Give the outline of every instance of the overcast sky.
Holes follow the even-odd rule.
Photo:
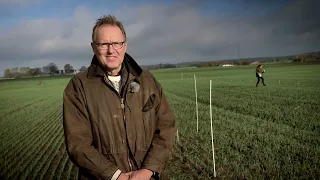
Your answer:
[[[201,0],[154,1],[140,0],[134,2],[129,0],[125,1],[97,0],[57,0],[53,1],[45,0],[0,0],[0,76],[2,76],[5,69],[9,68],[26,66],[31,67],[42,67],[51,62],[56,63],[61,70],[67,62],[78,69],[83,65],[88,66],[93,55],[90,45],[92,29],[96,19],[105,14],[114,14],[122,21],[126,29],[129,43],[127,51],[141,65],[195,61],[205,61],[238,58],[238,43],[240,48],[240,57],[245,58],[261,56],[281,56],[320,50],[320,0],[293,0],[289,1],[281,0]]]

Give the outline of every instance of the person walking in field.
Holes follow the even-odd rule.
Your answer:
[[[256,73],[257,81],[256,86],[257,88],[260,81],[261,78],[261,80],[263,85],[266,86],[266,84],[264,82],[264,78],[262,76],[263,73],[265,73],[265,69],[264,71],[263,68],[262,64],[259,64],[256,69]]]
[[[159,179],[163,171],[165,162],[171,154],[176,132],[176,122],[174,114],[160,84],[150,72],[142,69],[126,51],[128,43],[125,30],[121,22],[115,16],[109,15],[98,18],[93,28],[91,45],[94,55],[89,68],[75,75],[66,86],[63,96],[63,123],[66,147],[70,160],[79,167],[79,179],[138,180]]]

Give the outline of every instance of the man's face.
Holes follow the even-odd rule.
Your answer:
[[[116,49],[111,45],[108,46],[107,49],[99,49],[96,44],[122,42],[125,40],[123,35],[119,27],[118,26],[106,25],[101,25],[96,31],[96,37],[93,43],[91,43],[92,48],[99,61],[107,70],[107,71],[113,75],[115,75],[120,71],[126,50],[127,45],[127,41],[123,44],[122,48],[118,49]]]

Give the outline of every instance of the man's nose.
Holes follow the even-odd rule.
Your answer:
[[[108,44],[107,52],[110,53],[114,52],[114,48],[113,48],[112,44]]]

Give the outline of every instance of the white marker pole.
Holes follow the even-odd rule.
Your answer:
[[[212,145],[212,153],[213,159],[214,173],[214,177],[216,177],[215,165],[214,150],[213,135],[213,130],[212,115],[212,107],[211,100],[212,102],[211,98],[212,100],[211,96],[212,92],[211,94],[212,89],[211,91],[212,87],[212,82],[210,79],[210,113],[211,125],[211,129]]]
[[[179,138],[179,133],[177,128],[176,136],[177,134],[177,139],[178,143],[180,143]]]
[[[198,131],[198,110],[197,97],[197,92],[196,81],[196,77],[194,73],[195,90],[195,96],[196,100],[195,98],[196,102],[196,112],[197,126],[197,133]]]

